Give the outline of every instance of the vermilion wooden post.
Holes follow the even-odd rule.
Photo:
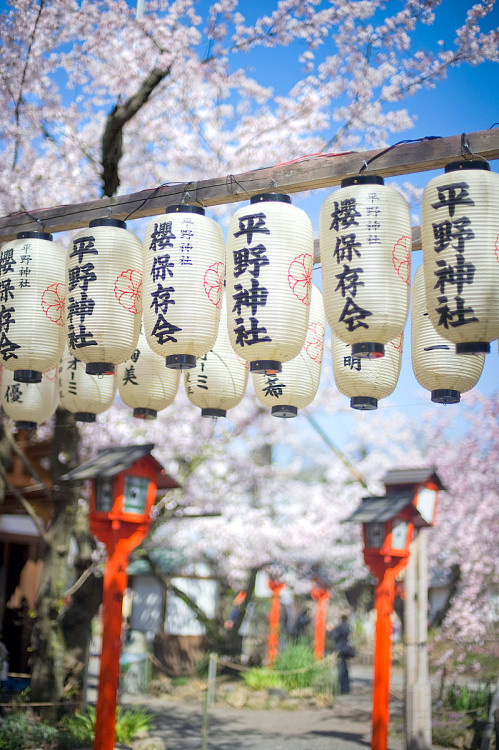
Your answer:
[[[311,595],[312,599],[316,602],[315,625],[314,632],[314,653],[316,660],[322,659],[324,655],[326,624],[326,610],[327,602],[330,597],[330,593],[325,589],[318,587],[312,588]]]
[[[280,625],[280,609],[281,603],[280,598],[280,594],[285,585],[284,583],[272,580],[269,580],[268,585],[272,592],[272,602],[269,614],[269,628],[267,646],[267,654],[266,661],[268,666],[272,666],[276,659],[278,653]]]
[[[112,551],[108,550],[108,559],[106,563],[103,586],[102,620],[103,624],[98,697],[96,707],[96,718],[94,748],[98,750],[113,750],[115,738],[115,727],[116,709],[120,667],[119,662],[121,646],[122,618],[122,605],[127,579],[128,540],[119,540]]]
[[[395,592],[395,580],[400,571],[405,567],[406,560],[398,561],[391,566],[381,564],[376,572],[378,582],[375,588],[375,607],[376,617],[375,640],[373,693],[372,724],[372,739],[371,746],[372,750],[387,750],[389,718],[389,694],[391,663],[391,652],[392,616]]]

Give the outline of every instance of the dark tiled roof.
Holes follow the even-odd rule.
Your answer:
[[[421,484],[433,479],[439,489],[445,489],[436,471],[435,467],[423,467],[419,468],[399,469],[388,471],[382,479],[387,488],[393,485],[412,485]]]
[[[126,469],[141,458],[149,455],[154,447],[153,443],[140,445],[110,447],[102,451],[94,458],[62,476],[61,480],[68,481],[83,480],[101,477],[112,477]],[[178,483],[165,472],[162,466],[154,457],[150,456],[159,474],[158,487],[162,489],[180,487]]]
[[[348,521],[364,523],[367,522],[383,522],[393,518],[405,507],[411,503],[413,495],[412,491],[402,491],[397,493],[393,493],[389,495],[380,497],[368,497],[364,498],[362,504],[345,520]]]

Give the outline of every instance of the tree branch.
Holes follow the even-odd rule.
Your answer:
[[[161,582],[165,589],[169,590],[186,604],[193,612],[198,620],[206,629],[208,635],[217,642],[221,640],[219,629],[207,616],[205,612],[184,592],[171,583],[171,578],[165,575],[159,566],[146,551],[142,550],[141,556],[149,565],[154,576]]]
[[[123,131],[124,127],[146,103],[154,90],[169,74],[171,70],[171,65],[165,70],[155,67],[143,81],[136,93],[129,98],[125,103],[116,105],[108,116],[102,139],[102,163],[103,195],[112,197],[118,189],[120,183],[118,167],[123,153]]]
[[[30,57],[32,47],[43,8],[45,0],[40,0],[39,8],[27,50],[25,62],[21,78],[17,100],[15,102],[15,117],[17,129],[20,125],[20,108],[23,101],[23,89]],[[16,133],[16,139],[13,158],[12,169],[16,168],[19,152],[19,138]]]

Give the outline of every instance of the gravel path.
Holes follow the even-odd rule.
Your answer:
[[[351,665],[351,694],[337,697],[334,708],[302,709],[296,711],[235,709],[223,703],[218,703],[210,708],[206,750],[350,750],[370,747],[371,731],[371,668]],[[200,702],[180,703],[167,698],[146,700],[136,697],[132,702],[146,704],[156,716],[156,734],[162,738],[168,750],[201,750],[202,709]],[[391,717],[400,722],[402,714],[401,687],[401,675],[393,674],[390,704]],[[403,741],[400,732],[392,732],[388,744],[389,750],[403,750]]]

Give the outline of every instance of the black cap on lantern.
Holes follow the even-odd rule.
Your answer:
[[[18,430],[35,431],[37,428],[37,423],[35,422],[24,420],[20,420],[15,422],[15,426]]]
[[[108,226],[126,229],[126,222],[115,218],[107,217],[92,219],[89,223],[89,228],[97,227],[102,226]]]
[[[298,408],[290,405],[277,405],[272,407],[271,412],[272,416],[280,418],[292,418],[297,416],[298,412]]]
[[[203,417],[222,418],[226,417],[226,410],[214,408],[203,408],[201,411],[201,416]]]
[[[40,371],[32,370],[14,370],[13,378],[15,382],[28,383],[40,383],[42,379],[42,374]]]
[[[445,404],[454,404],[460,402],[460,392],[456,390],[450,389],[437,389],[431,391],[431,401],[436,403]]]
[[[53,241],[53,236],[49,233],[41,231],[31,230],[33,231],[25,231],[17,233],[17,239],[41,239],[49,241]]]
[[[350,404],[351,408],[358,410],[373,410],[377,409],[378,404],[378,400],[373,397],[361,396],[351,397]]]
[[[133,408],[133,417],[143,420],[152,420],[157,418],[157,411],[153,409],[147,408]]]
[[[481,170],[490,171],[490,164],[485,160],[471,159],[469,160],[464,160],[456,161],[448,163],[445,167],[445,173],[463,170]]]
[[[199,206],[190,204],[175,204],[167,207],[166,206],[165,213],[194,213],[200,215],[205,215],[205,209]]]
[[[272,375],[278,373],[282,371],[282,364],[280,361],[272,360],[257,360],[250,362],[250,372],[260,373],[264,373],[268,375]]]
[[[94,423],[96,420],[96,414],[91,412],[76,412],[74,415],[75,421],[78,421],[86,423]]]
[[[255,195],[250,198],[250,204],[253,204],[263,202],[281,202],[291,204],[291,199],[289,195],[282,193],[261,193]]]
[[[93,363],[87,363],[85,370],[87,374],[92,375],[109,375],[114,374],[115,370],[115,366],[113,363],[99,362]]]
[[[376,342],[361,342],[352,344],[352,356],[368,359],[375,359],[384,356],[384,344]],[[344,178],[341,182],[341,187],[348,187],[354,185],[384,185],[384,178],[378,175],[357,174],[351,177]],[[378,408],[375,406],[353,406],[353,408],[361,409],[372,408]]]

